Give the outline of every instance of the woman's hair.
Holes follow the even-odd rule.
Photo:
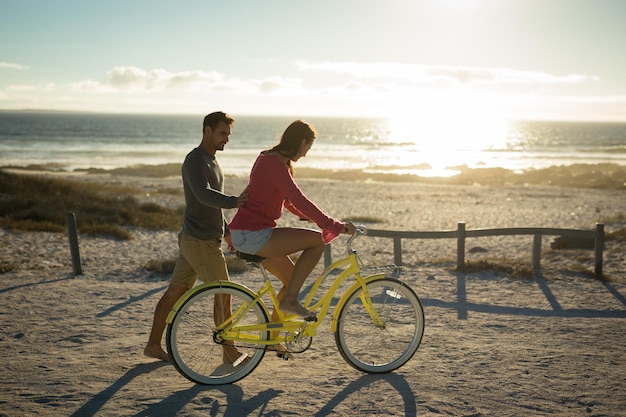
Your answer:
[[[296,120],[289,125],[285,130],[278,144],[268,151],[275,151],[288,158],[290,158],[289,163],[290,168],[292,171],[291,158],[293,157],[299,152],[302,141],[308,143],[312,143],[316,137],[316,133],[313,127],[301,120]]]

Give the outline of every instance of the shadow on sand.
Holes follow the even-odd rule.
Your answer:
[[[284,392],[270,388],[259,393],[252,397],[245,399],[243,389],[237,385],[204,386],[197,384],[187,389],[173,392],[167,397],[156,403],[150,404],[141,412],[134,414],[134,417],[162,415],[175,415],[182,410],[190,402],[199,395],[218,392],[224,394],[227,398],[221,402],[209,395],[197,400],[206,405],[207,415],[222,415],[226,417],[237,417],[246,416],[251,414],[258,415],[276,416],[283,415],[283,410],[268,410],[268,406],[273,399]],[[367,374],[350,383],[326,403],[327,404],[313,416],[322,417],[331,415],[335,409],[352,396],[374,384],[385,382],[395,389],[399,394],[403,402],[402,407],[405,416],[410,417],[416,416],[416,401],[408,383],[402,375],[390,373],[388,374]],[[95,416],[117,393],[121,391],[136,378],[169,364],[162,362],[155,362],[146,364],[141,364],[129,370],[121,377],[111,385],[99,393],[73,413],[70,417],[78,417]],[[350,403],[348,408],[353,410],[354,404]]]
[[[349,384],[341,391],[332,398],[328,402],[320,411],[314,414],[315,417],[322,417],[332,415],[334,409],[343,402],[351,395],[357,393],[370,385],[383,381],[389,384],[398,392],[402,399],[403,403],[402,408],[405,416],[410,417],[416,416],[417,410],[415,397],[406,379],[401,375],[393,373],[385,374],[367,374]],[[361,415],[360,410],[355,410],[352,403],[350,408],[354,413],[354,415]],[[381,404],[381,409],[376,411],[383,413],[385,405]],[[396,397],[391,395],[388,397]]]
[[[252,415],[280,416],[293,411],[268,409],[275,398],[281,395],[283,391],[270,388],[260,392],[249,398],[245,398],[244,391],[239,385],[228,385],[212,386],[194,385],[186,389],[173,392],[161,401],[146,405],[145,409],[133,415],[138,416],[175,415],[186,407],[192,401],[199,402],[208,415],[222,415],[226,417],[238,417]],[[619,309],[605,310],[583,309],[564,309],[550,287],[550,282],[540,275],[536,276],[536,283],[548,302],[550,308],[537,308],[506,306],[467,302],[467,274],[456,273],[456,301],[448,301],[426,298],[421,300],[424,306],[438,307],[456,310],[459,320],[467,320],[469,312],[545,317],[622,318],[626,318],[626,310]],[[408,383],[403,376],[395,373],[388,374],[366,374],[350,383],[330,399],[326,403],[314,416],[321,417],[332,415],[339,408],[354,409],[355,396],[367,398],[369,390],[378,388],[377,384],[383,383],[388,384],[399,394],[402,404],[393,404],[402,407],[403,415],[411,417],[417,415],[416,399]],[[96,395],[70,416],[94,416],[119,392],[136,378],[169,364],[162,362],[141,364],[129,370],[111,385]],[[101,317],[162,290],[158,288],[101,312],[98,316]],[[608,282],[602,282],[609,295],[626,307],[626,297]],[[222,393],[216,396],[211,393]]]
[[[64,281],[75,279],[77,277],[74,275],[67,275],[69,276],[59,278],[41,281],[29,283],[26,283],[5,288],[0,290],[0,294],[8,292],[22,288],[41,285],[54,283]]]
[[[626,310],[563,309],[556,297],[551,290],[549,283],[541,274],[537,275],[536,282],[550,305],[550,309],[546,309],[522,307],[500,306],[489,304],[472,303],[467,301],[467,274],[457,273],[457,302],[450,302],[434,299],[421,299],[424,306],[428,306],[452,309],[457,310],[459,320],[466,320],[470,311],[485,313],[529,316],[546,317],[565,317],[596,318],[626,318]],[[626,307],[626,297],[618,292],[609,282],[600,282],[610,294]]]

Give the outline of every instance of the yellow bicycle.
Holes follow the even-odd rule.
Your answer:
[[[363,372],[382,373],[393,371],[411,359],[420,345],[424,329],[424,312],[419,298],[407,284],[396,278],[400,270],[397,266],[368,268],[363,266],[352,245],[355,238],[366,233],[366,229],[360,225],[347,242],[348,255],[325,269],[312,286],[303,304],[309,310],[317,312],[317,321],[306,321],[297,315],[280,313],[277,295],[269,275],[262,265],[263,258],[247,255],[242,257],[261,269],[265,280],[264,285],[256,292],[241,284],[230,281],[213,281],[198,286],[188,291],[174,306],[167,319],[168,325],[166,339],[169,355],[177,370],[189,380],[202,384],[229,384],[244,378],[258,366],[268,347],[282,343],[290,354],[301,353],[309,349],[317,329],[334,305],[329,329],[334,335],[339,352],[348,364]],[[226,295],[231,298],[232,314],[222,323],[215,319],[216,298],[223,300]],[[232,363],[223,363],[223,345],[234,345],[241,356]],[[273,322],[265,300],[268,296],[280,319]],[[350,286],[337,301],[335,294],[344,282]],[[323,284],[332,276],[330,283]],[[354,281],[345,281],[352,276]]]

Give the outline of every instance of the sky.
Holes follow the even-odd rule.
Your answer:
[[[604,121],[626,121],[626,0],[230,0],[226,1],[192,0],[165,1],[159,0],[0,0],[0,111],[24,109],[132,113],[204,114],[219,109],[232,114],[417,118],[447,123],[456,120],[501,120],[508,119]]]

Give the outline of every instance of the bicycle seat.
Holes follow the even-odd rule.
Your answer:
[[[263,262],[266,258],[261,256],[250,254],[245,253],[238,251],[236,251],[236,256],[246,261],[250,262],[259,263]]]

